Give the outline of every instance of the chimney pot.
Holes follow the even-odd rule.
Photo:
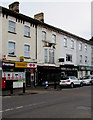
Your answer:
[[[13,3],[9,5],[9,9],[15,12],[19,13],[19,2],[13,2]]]
[[[39,22],[44,22],[44,13],[39,13],[35,15],[34,14],[34,19],[41,21]]]

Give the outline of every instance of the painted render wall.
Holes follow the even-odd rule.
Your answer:
[[[2,46],[3,44],[3,48],[2,51],[3,49],[3,54],[6,55],[7,55],[7,59],[12,60],[19,60],[20,58],[20,56],[24,56],[24,44],[26,44],[30,45],[30,51],[31,49],[30,54],[31,59],[27,59],[27,60],[25,58],[25,61],[31,61],[33,59],[35,59],[35,25],[34,27],[29,25],[31,24],[27,22],[24,23],[24,24],[20,22],[17,22],[16,21],[16,19],[14,17],[8,16],[7,20],[5,15],[4,17],[2,17],[3,33],[2,39],[3,41]],[[14,41],[16,44],[16,57],[9,57],[8,54],[8,41]],[[17,34],[9,33],[8,30],[8,20],[12,20],[13,21],[16,22],[16,33]],[[26,37],[24,37],[24,25],[27,25],[31,27],[30,32],[31,37],[30,38]]]

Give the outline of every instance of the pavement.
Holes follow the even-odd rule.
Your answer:
[[[46,93],[50,91],[56,91],[60,90],[58,86],[57,86],[55,90],[54,86],[50,86],[46,89],[45,90],[44,86],[37,86],[35,87],[26,87],[24,92],[23,89],[24,88],[17,88],[12,90],[14,91],[8,90],[2,90],[2,96],[4,97],[5,96],[9,96],[22,95],[36,94]]]

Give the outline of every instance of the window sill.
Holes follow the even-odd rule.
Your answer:
[[[67,49],[67,46],[63,46],[66,47]]]
[[[31,57],[23,57],[26,59],[31,59]]]
[[[7,55],[10,57],[16,57],[16,55]]]
[[[8,33],[17,34],[17,33],[9,31],[8,32]]]
[[[24,35],[24,37],[30,38],[32,37],[28,36]]]

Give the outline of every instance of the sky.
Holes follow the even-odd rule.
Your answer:
[[[88,40],[91,38],[91,0],[64,0],[66,1],[60,0],[28,0],[17,0],[20,4],[19,7],[20,11],[19,11],[20,13],[28,16],[32,18],[34,18],[34,15],[38,13],[43,12],[44,14],[44,22],[48,24],[61,29],[76,35],[80,37],[84,38]],[[8,8],[8,5],[15,1],[15,0],[0,0],[0,6],[2,6]]]

